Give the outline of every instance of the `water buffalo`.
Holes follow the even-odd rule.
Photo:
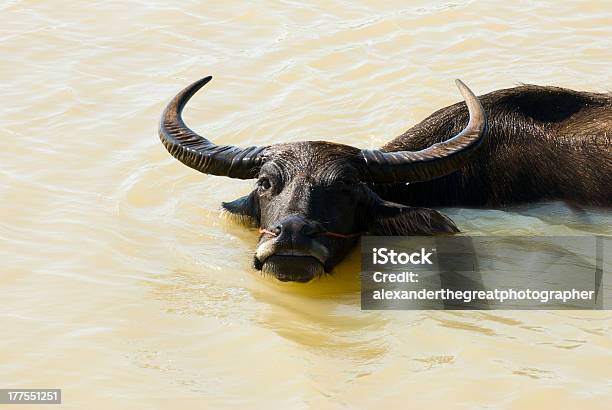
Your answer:
[[[575,204],[610,206],[612,201],[612,96],[553,87],[526,85],[492,92],[478,98],[458,79],[457,84],[465,100],[440,110],[378,150],[370,150],[324,141],[309,141],[243,148],[215,144],[188,128],[180,115],[187,101],[212,78],[206,77],[186,87],[168,104],[161,118],[159,135],[167,150],[182,163],[203,173],[242,179],[257,179],[256,187],[250,194],[222,205],[224,210],[258,227],[261,233],[254,257],[254,268],[271,274],[280,280],[306,282],[330,270],[340,262],[362,234],[387,235],[443,234],[459,232],[454,222],[440,212],[421,206],[451,206],[496,207],[530,201],[559,200]]]

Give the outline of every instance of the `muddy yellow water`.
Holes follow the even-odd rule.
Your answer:
[[[608,408],[612,394],[612,313],[567,311],[511,312],[364,312],[359,306],[359,256],[353,253],[332,276],[307,285],[281,284],[250,269],[257,233],[220,218],[220,201],[236,199],[251,189],[254,183],[202,175],[173,160],[157,140],[157,122],[164,105],[182,86],[212,73],[214,81],[193,99],[185,115],[189,125],[218,142],[247,145],[321,138],[373,149],[432,112],[459,99],[452,79],[461,77],[477,94],[526,82],[597,91],[612,89],[612,4],[608,1],[566,2],[366,1],[300,2],[29,1],[5,0],[0,3],[0,199],[0,388],[62,388],[64,408],[86,409],[319,408]],[[609,213],[545,204],[506,210],[448,210],[463,232],[475,234],[612,234]]]

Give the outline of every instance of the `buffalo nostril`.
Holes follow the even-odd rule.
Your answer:
[[[281,237],[292,238],[297,238],[303,235],[304,236],[311,237],[321,232],[316,223],[314,224],[308,223],[304,218],[296,216],[290,216],[282,221],[268,231],[273,235]]]

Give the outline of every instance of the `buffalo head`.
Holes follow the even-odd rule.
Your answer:
[[[271,274],[280,280],[306,282],[325,272],[330,272],[355,244],[361,234],[384,235],[408,235],[458,232],[457,228],[449,218],[432,209],[411,207],[383,200],[372,189],[372,185],[426,181],[452,173],[466,163],[483,141],[487,125],[483,110],[477,98],[460,80],[457,84],[468,106],[470,117],[467,127],[456,136],[421,151],[384,152],[379,150],[364,150],[350,146],[322,141],[311,141],[242,148],[225,145],[219,146],[189,129],[182,120],[181,113],[187,101],[212,78],[206,77],[185,88],[169,104],[162,115],[159,134],[164,145],[171,154],[186,165],[204,173],[242,179],[257,179],[256,187],[250,194],[222,205],[224,209],[258,227],[261,233],[254,257],[254,268]]]

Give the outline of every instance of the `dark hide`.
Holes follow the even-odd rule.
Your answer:
[[[573,204],[600,206],[612,206],[612,95],[579,92],[561,88],[525,85],[519,87],[496,91],[479,97],[489,121],[489,132],[486,143],[469,164],[452,174],[432,181],[390,186],[377,185],[374,189],[386,199],[413,205],[495,207],[526,202],[560,200]],[[463,102],[439,110],[383,147],[385,151],[419,150],[450,137],[467,124],[468,113]]]

